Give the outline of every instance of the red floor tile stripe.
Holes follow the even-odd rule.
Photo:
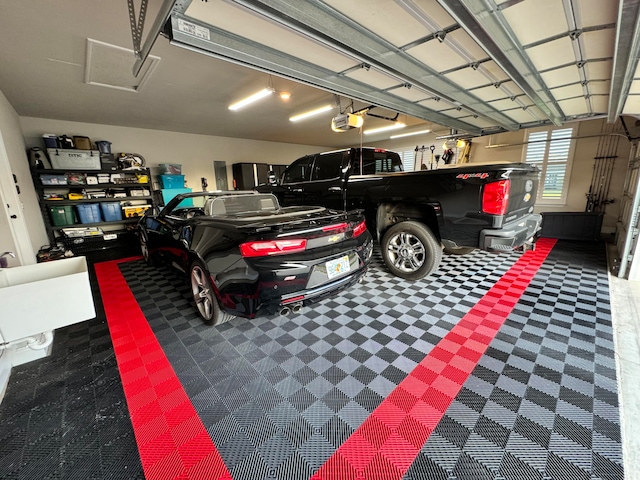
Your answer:
[[[484,353],[555,244],[555,239],[541,239],[537,242],[535,251],[526,252],[513,266],[433,349],[312,477],[312,480],[397,480],[402,479],[481,357]]]
[[[132,259],[124,259],[94,265],[96,272],[109,328],[146,480],[165,480],[169,479],[192,480],[231,480],[231,476],[157,340],[120,271],[117,264]]]

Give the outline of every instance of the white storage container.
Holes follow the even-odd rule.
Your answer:
[[[48,148],[47,151],[53,169],[72,169],[95,170],[101,170],[100,154],[98,150],[80,150],[70,149]]]

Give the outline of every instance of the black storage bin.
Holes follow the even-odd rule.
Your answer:
[[[540,236],[565,240],[596,241],[600,240],[600,234],[603,218],[603,213],[593,212],[542,212],[543,219]]]

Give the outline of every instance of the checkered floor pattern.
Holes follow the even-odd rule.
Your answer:
[[[389,275],[377,253],[365,282],[294,316],[234,320],[214,328],[203,325],[191,303],[188,288],[172,270],[148,266],[139,260],[119,264],[120,270],[233,480],[312,478],[381,404],[521,257],[517,254],[492,254],[478,251],[464,257],[446,256],[439,272],[422,281],[408,282]],[[490,480],[623,479],[614,356],[604,249],[602,245],[558,242],[523,294],[406,471],[403,479]],[[130,426],[102,423],[106,414],[123,417],[122,388],[111,380],[99,385],[105,363],[114,364],[103,338],[92,333],[105,327],[101,324],[67,329],[76,340],[58,334],[54,361],[44,359],[37,368],[23,365],[0,408],[0,478],[37,478],[81,478],[143,478],[140,463],[126,460],[133,450]],[[27,415],[19,414],[33,402],[34,391],[22,387],[64,364],[61,391]],[[44,412],[58,402],[65,418],[51,417],[61,449],[29,458],[27,454],[46,442],[35,424],[48,426]],[[87,398],[74,404],[90,408],[79,425],[91,425],[87,430],[70,431],[71,440],[62,435],[59,425],[73,426],[74,388],[87,389]],[[108,445],[116,445],[123,439],[122,465],[110,461]],[[84,358],[73,356],[79,368],[93,367],[77,378],[67,357],[80,347]],[[73,444],[87,443],[90,450],[72,451]],[[88,465],[99,460],[109,468],[91,469]],[[109,357],[91,360],[96,341],[99,347],[95,354]],[[388,478],[384,472],[373,472],[369,478]],[[17,414],[19,424],[7,420]],[[111,400],[113,410],[104,410]]]
[[[438,273],[420,282],[408,282],[388,274],[377,255],[366,282],[295,317],[270,316],[252,321],[237,319],[213,329],[202,325],[189,301],[189,289],[169,270],[148,267],[141,261],[121,264],[122,272],[233,478],[309,478],[520,257],[476,252],[466,257],[447,257]],[[405,479],[551,478],[556,479],[622,478],[615,370],[609,308],[607,280],[602,251],[576,251],[576,245],[558,245],[550,255],[408,471]]]

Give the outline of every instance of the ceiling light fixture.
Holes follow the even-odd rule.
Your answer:
[[[286,100],[290,99],[291,95],[291,93],[290,92],[282,91],[279,95],[282,100]]]
[[[271,87],[268,87],[252,95],[229,106],[228,109],[234,111],[238,110],[243,107],[272,94],[275,90]]]
[[[384,127],[377,128],[368,130],[365,130],[363,133],[366,135],[379,133],[391,130],[394,130],[404,128],[406,125],[403,123],[394,123],[394,124]]]
[[[295,122],[301,120],[332,110],[334,107],[331,105],[327,105],[298,115],[296,115],[289,118],[290,122]]]
[[[411,136],[430,133],[431,131],[430,129],[426,129],[424,130],[416,131],[407,133],[392,135],[391,134],[390,139],[394,139],[399,138]]]

